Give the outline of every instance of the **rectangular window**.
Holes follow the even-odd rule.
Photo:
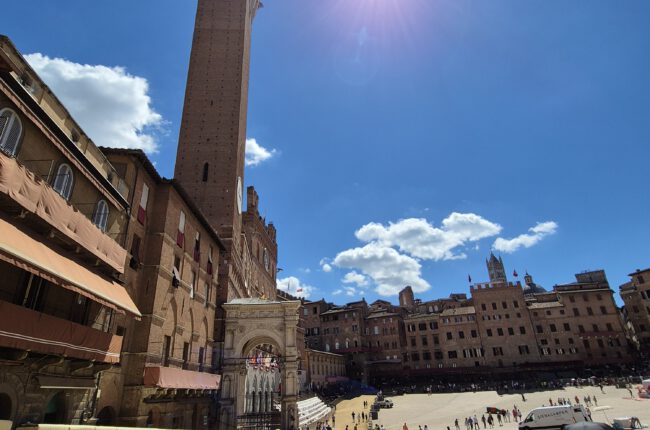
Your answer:
[[[199,370],[201,373],[204,369],[204,362],[205,358],[204,356],[205,352],[204,347],[199,347],[199,352],[198,358]]]
[[[452,340],[453,338],[453,336],[451,332],[447,332],[446,335],[446,336],[448,340]]]
[[[552,332],[556,332],[557,330],[557,329],[555,324],[550,324],[550,331]]]
[[[526,334],[526,330],[524,326],[520,326],[519,329],[521,335]]]
[[[585,331],[584,326],[582,325],[578,325],[579,334],[580,333],[584,333]]]
[[[471,330],[471,336],[472,338],[476,338],[478,335],[477,336],[477,331],[475,330]]]
[[[503,355],[503,351],[502,347],[493,347],[493,355],[496,356],[501,356]]]
[[[162,364],[165,368],[169,366],[169,361],[171,346],[171,337],[169,336],[164,336],[163,340],[162,351]]]
[[[606,323],[606,327],[608,331],[613,331],[613,327],[611,323]]]
[[[142,192],[137,214],[137,219],[140,223],[144,225],[146,218],[146,212],[148,201],[149,187],[145,184],[143,184]]]
[[[183,369],[187,369],[189,364],[190,358],[190,344],[186,342],[184,342],[183,347]]]
[[[199,262],[200,262],[200,234],[201,233],[197,232],[195,238],[195,240],[193,252],[194,261]]]
[[[417,346],[416,345],[416,339],[415,337],[411,337],[410,340],[412,348],[413,347]]]
[[[498,336],[503,336],[504,334],[504,332],[502,328],[497,328],[497,332]]]
[[[464,339],[465,338],[464,331],[460,331],[458,332],[458,336],[460,339]]]
[[[436,334],[434,337],[433,335],[433,344],[435,345],[439,345],[440,341],[439,343],[439,338]]]
[[[456,359],[458,355],[457,356],[457,351],[448,351],[448,358],[452,359]]]
[[[537,325],[536,328],[537,333],[541,334],[542,332],[543,334],[543,327],[541,325]]]
[[[181,210],[180,212],[178,230],[177,235],[176,242],[179,247],[184,248],[184,242],[185,224],[186,218],[185,213]]]
[[[495,310],[497,309],[497,305],[494,301],[491,305],[492,305],[492,309]]]
[[[508,327],[508,334],[510,335],[514,335],[514,329],[512,327]]]
[[[516,300],[512,302],[514,303],[513,304],[514,308],[519,308],[519,304],[517,300]]]
[[[568,323],[564,323],[564,329],[565,331],[569,331],[571,330],[570,328],[570,324]]]
[[[594,316],[593,309],[591,307],[587,307],[587,311],[588,315],[592,316],[593,314]]]
[[[426,331],[427,327],[426,323],[420,323],[418,326],[419,330],[422,331]]]
[[[442,351],[436,350],[438,351],[434,351],[434,358],[437,360],[441,360],[443,359],[443,355]]]
[[[438,328],[438,322],[434,321],[430,323],[430,328],[433,330],[437,330]]]
[[[601,315],[602,314],[604,315],[607,314],[607,310],[605,306],[600,306]]]
[[[212,260],[213,250],[212,245],[209,246],[209,251],[206,270],[209,276],[210,274],[210,277],[213,273],[213,264]]]
[[[502,307],[503,309],[507,309],[508,308],[507,303],[508,302],[503,301],[502,303]]]
[[[134,234],[132,239],[131,248],[131,254],[135,264],[139,263],[141,261],[140,250],[141,245],[141,241],[140,237]]]
[[[599,332],[599,326],[596,324],[592,324],[592,328],[594,332]]]
[[[427,346],[428,344],[428,340],[426,336],[422,336],[421,341],[422,346]]]
[[[419,361],[420,359],[419,353],[416,352],[411,354],[411,360],[414,361]]]
[[[573,312],[574,316],[580,316],[580,313],[578,309],[577,308],[573,308]]]
[[[493,333],[492,335],[492,331],[491,329],[487,329],[486,332],[488,337],[492,337]]]
[[[196,285],[197,277],[196,271],[192,270],[191,273],[190,294],[190,298],[194,298],[194,293],[196,289]]]

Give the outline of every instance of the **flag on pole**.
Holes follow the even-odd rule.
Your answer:
[[[471,275],[469,275],[468,273],[468,281],[471,285],[472,281]]]
[[[518,277],[518,274],[516,270],[513,271],[513,276],[516,277]]]

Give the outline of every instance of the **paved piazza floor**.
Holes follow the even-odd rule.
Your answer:
[[[428,425],[429,430],[447,430],[447,426],[454,430],[454,420],[458,418],[461,430],[465,430],[464,421],[465,417],[476,414],[480,420],[487,406],[513,410],[513,405],[517,405],[525,417],[531,409],[544,405],[549,405],[549,397],[555,402],[558,397],[573,398],[577,395],[581,400],[586,395],[597,396],[598,406],[609,406],[613,408],[602,412],[592,412],[593,421],[607,422],[606,415],[610,422],[614,417],[637,416],[645,426],[650,424],[650,400],[631,399],[627,389],[618,389],[612,386],[605,386],[603,395],[598,387],[568,388],[557,390],[533,392],[525,394],[527,402],[523,402],[520,394],[499,395],[493,391],[483,391],[471,393],[421,394],[417,394],[389,397],[394,403],[394,409],[380,409],[379,418],[375,423],[384,425],[387,430],[401,430],[405,421],[410,430],[418,430],[419,426]],[[336,430],[344,429],[347,424],[349,430],[354,430],[351,413],[364,411],[362,404],[364,400],[373,401],[374,396],[363,396],[338,403],[336,410]],[[495,424],[494,430],[517,430],[517,425],[514,421],[501,426]],[[367,430],[367,423],[357,424],[357,430]]]

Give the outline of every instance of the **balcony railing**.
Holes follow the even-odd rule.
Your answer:
[[[14,349],[31,351],[44,354],[62,356],[107,363],[119,363],[123,337],[97,330],[93,328],[55,317],[4,301],[0,301],[0,346]]]

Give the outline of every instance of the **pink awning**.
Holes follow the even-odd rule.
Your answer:
[[[0,193],[5,195],[27,211],[35,214],[59,232],[73,241],[119,273],[123,274],[127,251],[123,248],[109,236],[96,227],[91,220],[61,197],[52,187],[16,160],[0,152]]]
[[[186,370],[168,367],[153,366],[144,368],[144,386],[153,386],[162,388],[181,389],[199,389],[214,390],[219,389],[221,375]]]

